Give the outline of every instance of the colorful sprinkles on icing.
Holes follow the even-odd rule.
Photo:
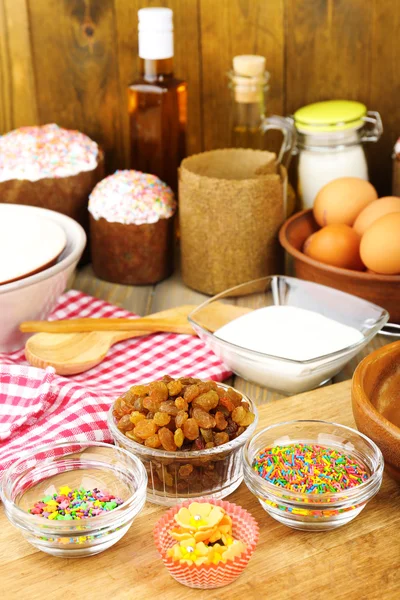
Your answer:
[[[96,220],[103,218],[109,222],[115,222],[125,224],[133,224],[137,225],[155,223],[161,218],[170,218],[176,210],[176,204],[172,190],[156,176],[132,170],[121,170],[106,178],[97,184],[89,198],[89,211]]]
[[[34,515],[51,520],[77,520],[91,518],[113,510],[123,504],[123,500],[114,496],[113,494],[107,491],[102,491],[96,488],[92,490],[78,489],[73,490],[67,486],[59,487],[58,492],[44,497],[31,508],[28,512]]]
[[[63,129],[54,124],[49,124],[41,126],[24,127],[14,130],[0,137],[0,181],[7,181],[13,179],[35,181],[45,178],[58,178],[72,176],[84,171],[92,170],[97,167],[98,153],[98,145],[87,136],[78,131]]]
[[[368,479],[369,475],[364,465],[352,456],[331,448],[319,445],[299,443],[281,446],[271,446],[258,453],[253,462],[252,466],[260,477],[277,486],[293,492],[309,494],[335,493],[352,488],[359,485]]]

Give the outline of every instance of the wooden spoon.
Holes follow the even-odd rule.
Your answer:
[[[114,329],[110,331],[105,330],[69,333],[38,333],[27,340],[25,348],[25,357],[31,365],[42,368],[53,366],[59,375],[72,375],[86,371],[100,363],[105,357],[110,347],[119,341],[150,334],[161,329],[153,328],[154,323],[167,322],[175,327],[172,332],[178,332],[177,328],[181,329],[181,333],[196,334],[187,321],[187,315],[197,307],[190,305],[186,305],[160,312],[141,319],[117,320],[132,323],[137,321],[142,323],[142,330],[118,331]],[[251,309],[220,303],[214,303],[201,312],[202,324],[212,332],[234,319],[249,311]],[[45,323],[63,326],[76,320],[68,321],[54,321]],[[79,319],[79,321],[94,321],[98,322],[117,321],[113,319]],[[34,322],[42,326],[44,322]],[[163,331],[172,331],[168,328]],[[101,323],[104,328],[106,323]]]

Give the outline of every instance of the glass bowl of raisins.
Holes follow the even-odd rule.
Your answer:
[[[232,387],[212,381],[203,381],[193,378],[173,379],[166,375],[162,380],[133,386],[113,403],[108,415],[108,425],[116,445],[125,448],[141,459],[147,471],[148,477],[147,499],[153,503],[170,506],[190,498],[205,497],[224,498],[233,492],[240,484],[243,478],[242,452],[245,443],[254,434],[258,419],[256,407],[251,400]]]

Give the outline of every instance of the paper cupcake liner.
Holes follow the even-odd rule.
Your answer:
[[[154,537],[156,546],[168,571],[175,580],[184,585],[195,588],[208,589],[226,586],[235,580],[242,572],[247,565],[253,553],[257,543],[259,534],[259,528],[255,519],[246,510],[235,504],[220,500],[205,498],[189,500],[170,509],[156,523],[154,529]],[[169,532],[176,524],[174,517],[182,507],[188,507],[193,501],[212,504],[223,508],[232,519],[233,536],[246,544],[246,550],[233,560],[229,560],[225,563],[193,565],[184,564],[167,556],[167,550],[177,542],[170,536]]]

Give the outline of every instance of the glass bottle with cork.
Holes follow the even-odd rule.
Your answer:
[[[269,85],[270,74],[265,69],[266,60],[264,56],[254,55],[241,55],[233,57],[233,69],[228,74],[233,103],[232,111],[231,140],[233,147],[260,149],[266,149],[265,132],[272,130],[279,130],[284,137],[277,157],[277,162],[288,166],[295,143],[295,129],[292,119],[280,116],[266,116],[266,102]]]
[[[145,172],[155,174],[177,192],[177,181],[179,164],[186,154],[187,86],[185,82],[174,77],[173,68],[173,11],[168,8],[142,8],[138,11],[139,23],[139,42],[140,78],[128,87],[128,106],[130,122],[130,168]]]

